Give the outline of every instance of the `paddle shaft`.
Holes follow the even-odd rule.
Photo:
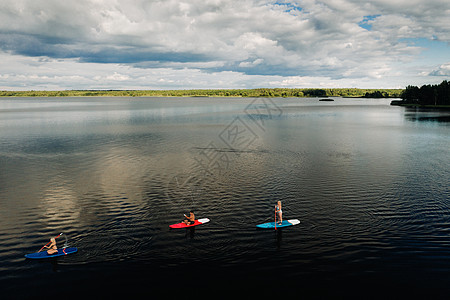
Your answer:
[[[277,223],[276,216],[277,211],[275,206],[275,230],[277,230],[276,223]]]
[[[38,253],[42,251],[47,245],[51,243],[51,241],[49,242],[42,247],[38,252]],[[61,232],[59,235],[55,237],[55,239],[61,236],[62,234]]]

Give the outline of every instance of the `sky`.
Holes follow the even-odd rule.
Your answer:
[[[0,90],[147,89],[173,89],[300,88],[403,88],[409,85],[437,84],[450,78],[450,1],[446,0],[307,0],[291,1],[241,0],[0,0]]]

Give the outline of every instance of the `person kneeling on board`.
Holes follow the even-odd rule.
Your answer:
[[[50,241],[50,245],[48,246],[43,246],[48,249],[50,249],[47,252],[48,255],[50,255],[54,254],[58,252],[56,244],[56,240],[55,238],[51,238]]]
[[[191,210],[189,214],[189,217],[184,214],[185,220],[182,221],[187,225],[193,225],[195,222],[195,216],[193,211]]]

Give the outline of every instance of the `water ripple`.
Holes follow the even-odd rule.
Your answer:
[[[105,100],[97,99],[106,112],[97,107],[96,114],[86,117],[68,108],[66,121],[54,111],[46,112],[58,120],[58,126],[29,110],[35,119],[20,125],[20,118],[0,130],[0,251],[1,255],[0,284],[8,285],[13,280],[32,282],[45,288],[60,284],[62,279],[72,282],[86,278],[92,283],[104,277],[119,285],[117,278],[168,284],[164,279],[184,275],[194,268],[207,275],[204,280],[239,278],[244,282],[250,277],[264,281],[279,270],[294,282],[309,282],[310,278],[337,280],[359,277],[396,282],[397,277],[419,278],[431,283],[423,274],[431,274],[438,278],[449,271],[450,195],[448,180],[448,129],[438,122],[421,126],[421,122],[407,123],[399,109],[384,105],[360,106],[341,99],[329,107],[316,105],[317,100],[278,99],[276,103],[284,113],[278,118],[264,120],[264,131],[243,112],[248,102],[229,107],[223,99],[192,100],[180,99],[162,103],[160,99],[122,99],[112,104]],[[22,255],[36,251],[61,231],[66,235],[70,246],[78,247],[79,253],[43,263],[25,260]],[[229,149],[220,136],[238,114],[257,137],[251,145]],[[279,200],[283,202],[283,219],[301,219],[300,225],[280,230],[257,230],[255,225],[274,220],[274,204]],[[170,230],[169,225],[180,221],[191,208],[198,218],[208,217],[212,221],[193,229]],[[206,169],[198,163],[205,151],[227,158],[227,164],[220,167],[212,161]],[[204,105],[192,115],[190,105]],[[65,240],[59,237],[57,246],[62,247]],[[173,105],[175,116],[166,105]],[[217,107],[227,107],[222,113]]]

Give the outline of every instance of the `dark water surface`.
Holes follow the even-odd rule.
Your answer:
[[[320,102],[315,99],[151,98],[1,98],[0,103],[0,285],[3,297],[42,297],[54,294],[67,297],[100,295],[104,297],[137,295],[148,298],[159,294],[190,293],[194,297],[234,295],[247,291],[254,295],[289,291],[299,296],[353,296],[365,298],[375,295],[421,295],[445,297],[450,290],[450,111],[424,111],[389,106],[389,101],[372,99],[337,99],[333,102]],[[42,262],[26,260],[23,254],[35,252],[61,231],[69,237],[69,245],[80,248],[77,254]],[[300,219],[302,224],[281,230],[257,230],[255,225],[273,220],[273,206],[278,199],[283,203],[284,219]],[[179,222],[189,209],[194,209],[198,218],[209,217],[211,222],[191,230],[170,230],[168,225]]]

